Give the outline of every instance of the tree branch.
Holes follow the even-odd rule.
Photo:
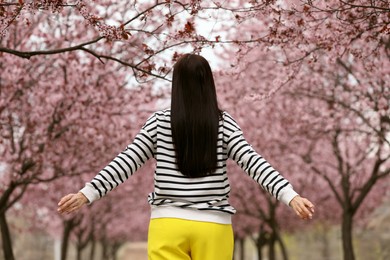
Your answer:
[[[151,72],[138,67],[137,66],[130,63],[126,62],[114,57],[106,55],[101,55],[91,50],[81,47],[81,50],[85,51],[89,53],[97,58],[102,62],[105,63],[100,59],[104,58],[105,59],[114,61],[126,66],[130,67],[135,70],[137,70],[149,75],[165,80],[170,81],[170,80],[165,77]]]
[[[379,169],[383,162],[383,160],[379,158],[377,158],[373,167],[370,177],[363,186],[360,190],[360,192],[358,196],[355,201],[351,201],[352,205],[352,209],[355,213],[367,195],[378,180],[378,179],[388,175],[390,173],[390,169],[387,169],[382,175],[378,175],[379,173]]]
[[[327,175],[322,173],[319,169],[313,166],[310,166],[310,167],[316,174],[320,176],[326,181],[336,197],[337,200],[341,206],[344,204],[344,203],[336,188],[333,183]]]
[[[372,5],[360,5],[352,4],[348,2],[346,2],[342,0],[340,0],[340,2],[353,8],[360,8],[369,9],[373,9],[389,12],[390,10],[390,8],[381,7]]]
[[[3,47],[0,47],[0,52],[8,53],[22,58],[29,59],[34,56],[41,55],[50,55],[68,52],[78,50],[83,50],[83,47],[95,43],[105,38],[101,36],[93,40],[73,46],[70,47],[51,50],[35,51],[20,51],[7,48]]]

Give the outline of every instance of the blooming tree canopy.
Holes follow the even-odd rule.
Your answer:
[[[76,175],[85,181],[128,143],[161,95],[147,83],[135,88],[135,83],[157,79],[168,82],[172,64],[182,52],[200,52],[208,47],[223,69],[215,74],[221,107],[231,112],[243,127],[249,140],[259,149],[264,152],[281,172],[290,179],[298,191],[313,193],[306,181],[329,187],[320,197],[312,197],[326,204],[339,205],[340,215],[348,211],[355,213],[345,217],[346,224],[355,214],[363,216],[382,198],[372,191],[374,183],[377,190],[387,188],[381,181],[388,175],[389,163],[389,110],[390,8],[388,2],[363,0],[351,1],[336,0],[326,1],[205,1],[199,0],[167,1],[53,1],[1,0],[0,5],[0,132],[1,137],[0,219],[5,221],[5,212],[24,196],[25,192],[49,188],[53,193],[62,186],[55,181],[57,177]],[[9,233],[6,225],[1,225],[2,234]],[[13,259],[12,252],[7,251],[5,259]],[[302,169],[309,173],[310,177],[299,174]],[[202,28],[206,23],[209,30],[205,34]],[[12,248],[5,239],[2,246]],[[121,198],[122,192],[115,194],[116,200]],[[344,249],[352,252],[349,244]]]

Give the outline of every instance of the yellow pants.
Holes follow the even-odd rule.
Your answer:
[[[148,260],[232,260],[234,243],[232,226],[228,224],[221,224],[209,222],[203,222],[172,218],[155,218],[150,221],[148,237]]]

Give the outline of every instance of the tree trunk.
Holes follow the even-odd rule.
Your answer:
[[[239,260],[245,260],[245,242],[244,238],[240,238],[238,239],[239,249],[240,247],[239,256]]]
[[[353,230],[353,215],[350,211],[346,211],[343,213],[342,220],[342,238],[343,252],[344,260],[355,260],[355,256],[353,246],[352,232]]]
[[[82,248],[79,246],[77,246],[77,260],[81,260],[82,258],[81,259],[82,253]]]
[[[117,260],[117,253],[119,249],[123,243],[119,242],[115,243],[112,246],[111,255],[111,259],[116,260]]]
[[[66,260],[68,248],[69,241],[70,235],[71,232],[74,227],[73,219],[69,219],[71,220],[65,220],[63,223],[64,227],[62,239],[61,248],[61,260]]]
[[[90,256],[90,260],[94,260],[95,258],[96,242],[94,238],[93,237],[91,241]]]
[[[101,241],[102,249],[102,255],[101,259],[103,260],[107,260],[109,257],[108,243],[106,241],[104,237]]]
[[[268,259],[271,260],[275,260],[276,258],[276,243],[278,239],[278,224],[276,218],[276,209],[278,206],[278,202],[268,197],[268,201],[269,217],[266,221],[271,229],[268,239]]]
[[[93,236],[92,231],[89,231],[88,235],[83,239],[83,234],[85,234],[87,229],[88,228],[82,228],[84,229],[79,229],[76,234],[77,234],[77,239],[76,243],[77,251],[77,260],[82,260],[82,252],[86,247],[88,245],[89,241],[93,240]]]
[[[256,245],[257,253],[258,260],[262,260],[263,258],[263,252],[262,250],[263,248],[268,242],[269,233],[268,232],[264,230],[263,226],[262,225],[259,229],[259,233],[257,239],[254,241],[256,241]]]
[[[234,238],[233,253],[232,260],[237,260],[236,256],[237,248],[237,239],[235,236]],[[239,258],[238,260],[240,260]]]
[[[268,242],[269,248],[268,246],[269,250],[268,252],[269,256],[269,260],[276,260],[275,247],[275,243],[276,239],[274,231],[274,229],[271,233],[270,238]]]
[[[262,252],[262,247],[257,247],[257,258],[258,260],[262,260],[263,259],[262,255],[263,257]]]
[[[5,259],[10,260],[12,260],[16,259],[14,257],[12,245],[11,236],[9,230],[8,224],[6,219],[6,215],[4,211],[3,210],[0,214],[0,223],[2,242],[3,252]]]
[[[288,260],[288,256],[286,248],[281,236],[280,237],[279,231],[276,235],[277,242],[279,243],[280,249],[282,254],[283,260]]]

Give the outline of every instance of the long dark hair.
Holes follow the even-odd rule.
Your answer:
[[[206,176],[214,172],[217,167],[217,149],[218,127],[221,116],[221,111],[218,106],[214,81],[211,69],[208,62],[202,56],[191,54],[184,54],[177,62],[174,66],[173,73],[171,105],[171,123],[173,143],[175,148],[177,164],[180,172],[186,176],[191,177],[201,177]]]

